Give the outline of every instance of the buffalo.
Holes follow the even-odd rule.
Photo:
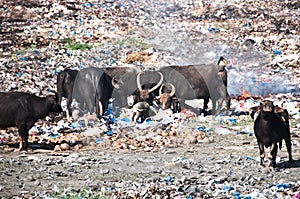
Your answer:
[[[202,110],[203,114],[208,107],[209,98],[213,103],[213,112],[218,114],[224,101],[226,102],[226,107],[229,112],[230,108],[230,101],[231,99],[228,93],[224,80],[227,80],[227,76],[223,76],[219,73],[223,73],[227,74],[220,65],[214,64],[209,64],[207,65],[203,64],[201,65],[173,66],[166,66],[154,71],[143,71],[143,80],[144,82],[139,85],[149,85],[155,82],[160,82],[161,76],[156,74],[162,74],[164,84],[172,84],[176,89],[175,93],[176,101],[180,103],[180,107],[186,107],[185,100],[200,99],[204,99],[204,105]],[[129,96],[136,92],[138,85],[134,82],[138,82],[140,71],[136,69],[127,67],[119,67],[117,68],[109,68],[105,70],[111,77],[115,77],[123,83],[119,91],[123,94],[120,94],[121,97],[125,97]],[[139,86],[138,91],[147,90],[147,87]],[[153,90],[152,94],[159,95],[159,89],[157,88],[155,92]],[[120,101],[126,101],[126,98],[125,99]],[[153,104],[150,100],[150,105]]]
[[[76,78],[74,85],[73,92],[73,97],[79,104],[79,105],[82,110],[87,110],[90,114],[95,113],[99,116],[104,114],[108,106],[109,100],[112,96],[113,91],[115,87],[118,87],[113,78],[106,73],[103,68],[89,67],[90,68],[85,68],[79,71]]]
[[[161,108],[164,110],[168,108],[171,108],[172,112],[175,113],[180,112],[181,110],[179,99],[175,96],[175,93],[176,89],[174,85],[170,83],[168,83],[162,85],[159,90],[159,101],[161,105]]]
[[[145,72],[141,72],[137,74],[137,77],[136,82],[137,88],[131,95],[127,97],[127,105],[130,107],[139,102],[146,102],[151,106],[153,105],[156,100],[157,97],[159,92],[159,89],[163,81],[163,76],[161,73],[157,73],[160,77],[159,81],[156,83],[150,82],[152,83],[147,83],[148,79],[145,83],[141,83],[141,77],[144,73]]]
[[[58,73],[57,78],[57,87],[58,103],[61,104],[62,98],[63,97],[65,97],[67,100],[67,117],[72,116],[72,112],[71,108],[72,98],[73,89],[76,77],[78,73],[78,70],[75,70],[67,68],[62,71]]]
[[[51,95],[44,97],[39,97],[33,94],[22,92],[0,92],[0,128],[17,127],[19,135],[21,138],[19,146],[20,151],[28,149],[28,138],[29,134],[28,132],[33,126],[38,119],[42,119],[48,115],[52,112],[59,113],[63,111],[58,101],[57,95]]]
[[[268,157],[270,161],[269,164],[269,169],[273,169],[276,165],[276,159],[278,148],[277,143],[279,143],[279,149],[283,148],[282,147],[282,140],[285,140],[286,145],[290,163],[292,160],[291,137],[290,133],[289,120],[289,115],[286,109],[283,109],[279,107],[274,105],[272,101],[268,100],[265,100],[261,102],[259,107],[252,108],[251,116],[254,120],[254,113],[257,112],[259,113],[254,122],[254,131],[257,141],[259,147],[260,155],[260,165],[264,167],[264,157],[265,159],[264,147],[271,147],[270,151],[270,155]]]
[[[214,64],[203,64],[199,65],[175,66],[162,67],[159,71],[163,74],[165,83],[169,83],[173,85],[176,89],[175,93],[176,97],[180,100],[181,107],[185,107],[184,100],[200,99],[204,99],[204,105],[201,113],[205,113],[205,112],[208,107],[207,105],[210,98],[212,101],[212,114],[219,114],[224,100],[226,103],[226,107],[229,112],[230,108],[230,101],[231,99],[228,93],[227,88],[219,74],[220,70],[218,65]]]

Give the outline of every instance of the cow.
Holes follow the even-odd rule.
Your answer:
[[[98,117],[104,114],[108,106],[109,100],[112,96],[113,90],[118,87],[118,85],[113,78],[106,73],[103,68],[89,67],[83,69],[78,72],[76,79],[74,83],[73,94],[73,98],[79,103],[79,107],[83,110],[87,110],[90,114],[95,113]]]
[[[29,131],[33,126],[37,120],[45,117],[51,113],[51,112],[58,113],[62,112],[62,108],[58,102],[58,99],[56,95],[49,95],[45,97],[39,97],[33,94],[22,92],[0,92],[0,128],[17,127],[18,129],[18,133],[21,138],[19,146],[19,150],[21,151],[25,150],[26,152],[28,149],[28,141]]]
[[[161,105],[161,108],[164,110],[168,108],[171,108],[172,112],[175,113],[182,111],[180,105],[179,100],[175,95],[175,93],[176,89],[174,85],[170,83],[167,83],[162,85],[161,86],[159,90],[159,101]]]
[[[137,102],[134,106],[133,104],[132,111],[132,121],[136,123],[140,118],[141,123],[145,121],[149,116],[150,106],[147,102],[143,101],[139,101],[141,102]]]
[[[163,74],[163,83],[165,84],[170,83],[174,85],[176,89],[176,93],[175,94],[178,99],[176,100],[180,102],[180,107],[186,107],[185,103],[184,105],[185,100],[200,99],[204,99],[204,104],[203,108],[201,112],[206,113],[205,112],[208,107],[207,105],[210,98],[213,103],[213,113],[220,113],[220,109],[224,100],[226,103],[226,107],[229,112],[230,108],[230,101],[231,99],[228,93],[227,88],[222,79],[220,72],[226,73],[226,70],[222,71],[220,70],[223,68],[216,64],[202,64],[198,65],[176,66],[166,66],[154,71],[143,71],[143,78],[144,82],[140,85],[149,84],[155,82],[159,82],[158,78],[162,78],[156,74]],[[112,77],[118,76],[117,79],[122,81],[123,85],[119,91],[121,92],[120,96],[126,99],[120,101],[125,101],[128,96],[132,95],[136,89],[137,85],[135,83],[137,80],[138,75],[140,71],[134,68],[126,67],[114,67],[112,68],[107,68],[106,70],[108,74]],[[218,108],[216,111],[216,106]]]
[[[120,66],[118,67],[108,67],[104,69],[107,74],[113,79],[117,82],[118,88],[119,89],[114,89],[112,96],[112,98],[115,98],[114,105],[116,106],[123,107],[128,106],[127,101],[128,103],[128,97],[133,95],[133,93],[137,91],[137,83],[136,85],[137,80],[137,76],[139,72],[141,72],[139,69],[131,67],[124,67]],[[134,104],[134,103],[138,102],[138,99],[134,99],[131,108]]]
[[[148,80],[144,83],[142,85],[141,80],[141,75],[145,73],[143,72],[141,72],[137,74],[136,83],[137,88],[131,95],[127,97],[127,104],[129,108],[135,105],[136,103],[141,102],[147,102],[151,107],[155,102],[158,95],[160,85],[161,86],[163,79],[163,75],[160,73],[154,72],[156,73],[161,77],[157,83],[150,82],[152,83],[146,82],[150,80]]]
[[[72,112],[71,108],[72,98],[73,88],[77,74],[78,74],[78,70],[75,70],[67,68],[62,71],[58,73],[57,78],[57,88],[58,102],[61,106],[62,97],[65,97],[67,100],[67,118],[69,118],[69,116],[72,116]]]
[[[201,112],[205,114],[208,107],[208,103],[210,98],[212,101],[212,114],[219,114],[224,100],[226,103],[226,107],[229,112],[230,108],[230,101],[231,99],[228,93],[227,88],[219,74],[219,66],[215,64],[199,64],[201,65],[173,66],[164,67],[158,70],[160,72],[163,74],[165,83],[171,83],[176,89],[175,93],[176,97],[180,100],[180,106],[185,108],[184,100],[200,99],[204,99],[204,103],[203,108]],[[218,106],[215,105],[218,104]]]
[[[250,114],[253,120],[254,116],[253,112],[259,112],[254,122],[254,131],[257,141],[259,147],[260,157],[260,165],[264,167],[264,161],[265,155],[264,148],[270,147],[270,153],[268,157],[270,162],[268,167],[271,171],[276,165],[276,159],[278,148],[277,142],[279,145],[279,149],[283,148],[282,147],[282,140],[284,140],[287,148],[289,158],[289,162],[292,162],[292,158],[291,139],[289,123],[289,115],[286,109],[283,109],[279,107],[274,105],[272,101],[268,100],[265,100],[261,102],[259,107],[254,107],[251,114]]]
[[[226,67],[228,67],[232,64],[229,61],[222,56],[221,56],[218,61],[217,64],[218,66],[219,64],[218,74],[222,79],[223,82],[226,87],[228,86],[227,79],[228,79],[227,76],[227,72]]]

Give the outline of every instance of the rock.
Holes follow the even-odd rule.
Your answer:
[[[70,145],[67,143],[63,143],[60,145],[60,149],[63,151],[70,150]]]

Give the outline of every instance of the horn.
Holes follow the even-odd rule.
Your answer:
[[[218,61],[217,63],[219,66],[221,61],[222,62],[225,64],[226,67],[229,63],[223,56],[221,56]]]
[[[171,91],[169,95],[172,96],[174,95],[176,90],[174,85],[170,83],[167,84],[170,85],[172,90]]]
[[[162,84],[159,90],[159,97],[162,93],[162,90],[164,86],[164,84]]]
[[[154,91],[156,89],[162,84],[163,80],[163,74],[160,72],[158,72],[160,76],[160,80],[157,85],[156,84],[153,88],[149,89],[149,93]]]
[[[103,107],[101,101],[99,101],[99,113],[102,117],[103,113]]]
[[[140,77],[143,72],[139,72],[137,76],[137,86],[140,92],[141,90],[142,92],[142,89],[140,81]]]
[[[120,86],[117,82],[116,84],[116,80],[114,76],[111,81],[113,87],[117,89],[121,88],[120,87]]]

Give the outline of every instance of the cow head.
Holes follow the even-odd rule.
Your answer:
[[[257,115],[258,116],[261,113],[265,114],[272,113],[274,112],[275,108],[275,107],[272,101],[268,100],[263,100],[265,101],[260,102],[260,105],[259,106],[251,107],[250,110],[250,115],[252,119],[255,119]]]
[[[265,100],[261,102],[260,105],[260,111],[267,112],[265,113],[270,112],[274,112],[274,105],[272,101],[268,100]]]
[[[158,83],[156,85],[149,89],[142,89],[141,83],[140,79],[142,74],[143,74],[141,71],[139,74],[138,72],[137,79],[137,86],[140,92],[140,99],[143,101],[147,100],[148,98],[149,100],[149,93],[153,92],[155,90],[162,84],[163,78],[163,74],[160,72],[157,73],[160,75],[160,79]]]
[[[222,79],[225,86],[227,86],[227,74],[226,67],[228,68],[232,65],[231,62],[226,59],[222,56],[221,56],[218,61],[217,64],[218,65],[219,65],[218,73],[217,73],[220,78],[221,76],[221,80]]]
[[[175,91],[175,86],[173,84],[169,83],[165,84],[167,85],[163,85],[160,87],[159,94],[159,99],[162,106],[163,111],[164,110],[171,107],[172,99],[173,94],[174,96],[176,89]],[[169,94],[168,92],[164,93],[162,91],[164,86],[170,86],[171,88],[171,90]]]
[[[49,101],[51,105],[51,110],[49,111],[59,113],[63,111],[61,106],[60,105],[58,101],[58,99],[57,95],[50,95],[46,97],[48,101]]]

